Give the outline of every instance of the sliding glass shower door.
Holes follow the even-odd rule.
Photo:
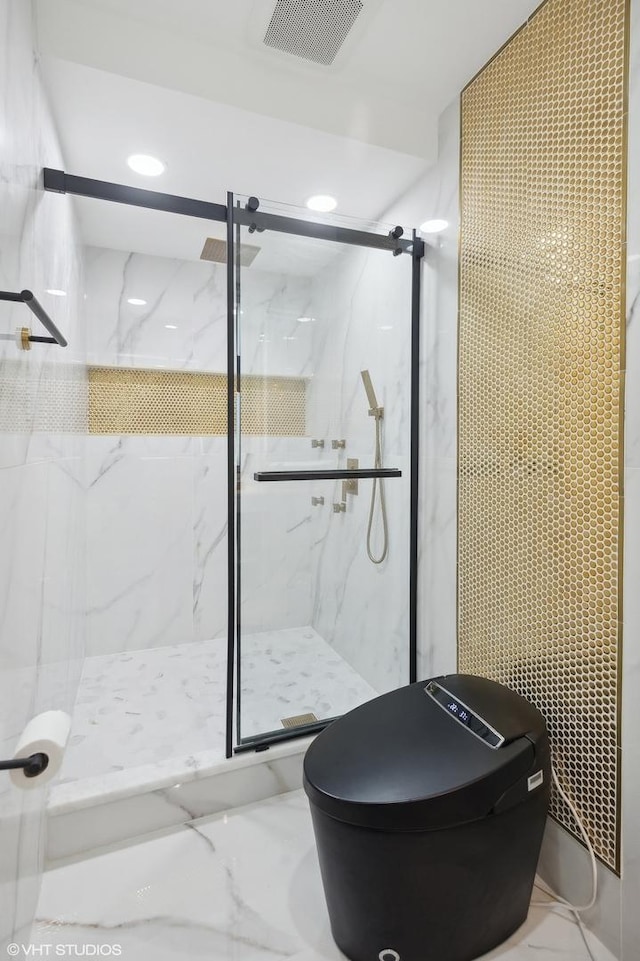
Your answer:
[[[410,682],[413,593],[409,570],[412,545],[412,394],[415,342],[412,348],[412,283],[417,269],[410,241],[389,237],[389,227],[341,221],[320,224],[301,211],[236,196],[234,204],[234,295],[236,350],[236,644],[236,743],[240,749],[286,736],[286,731],[309,732],[378,694]]]

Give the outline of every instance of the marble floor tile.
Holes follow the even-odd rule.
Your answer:
[[[173,778],[181,780],[224,759],[226,686],[226,640],[220,639],[87,658],[78,690],[69,745],[59,780],[50,790],[50,810],[89,798],[104,797],[144,788]],[[322,637],[309,626],[247,635],[242,640],[242,736],[283,729],[282,718],[313,712],[319,719],[339,715],[377,694]]]
[[[117,953],[126,961],[178,961],[201,958],[224,961],[339,961],[343,956],[332,942],[322,891],[307,801],[302,791],[295,792],[195,822],[168,833],[45,873],[32,944],[40,946],[51,945],[50,953],[55,956],[57,945],[73,946],[97,945],[97,957]],[[528,920],[510,940],[484,957],[487,961],[590,961],[578,927],[563,910],[532,907]],[[605,948],[589,936],[595,961],[614,961]]]

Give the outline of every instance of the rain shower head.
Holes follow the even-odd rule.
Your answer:
[[[382,417],[383,415],[384,408],[379,406],[377,400],[375,392],[370,375],[369,370],[362,370],[361,375],[369,404],[369,415],[377,417]]]

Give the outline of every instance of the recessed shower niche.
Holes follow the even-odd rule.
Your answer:
[[[237,197],[226,206],[186,200],[185,213],[147,207],[149,192],[115,186],[112,198],[93,182],[53,172],[46,176],[76,196],[86,244],[85,301],[89,343],[88,648],[62,780],[52,790],[52,809],[123,791],[145,790],[159,781],[187,780],[232,753],[314,730],[363,701],[410,681],[415,662],[415,585],[410,579],[417,469],[411,426],[416,407],[416,335],[421,243],[386,226],[314,217],[307,212]]]

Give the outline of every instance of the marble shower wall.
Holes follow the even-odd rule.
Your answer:
[[[91,436],[88,440],[88,654],[98,655],[220,637],[226,634],[227,580],[226,437],[142,436]],[[98,248],[86,248],[86,305],[90,363],[96,365],[218,372],[226,370],[226,286],[224,265],[180,260]],[[310,623],[310,590],[304,523],[308,512],[302,500],[272,499],[267,513],[260,498],[243,498],[246,520],[243,529],[243,624],[249,632]],[[243,373],[301,375],[308,365],[308,343],[286,339],[289,329],[306,305],[309,283],[305,278],[287,277],[250,268],[243,272],[242,319]],[[244,437],[242,448],[243,483],[247,486],[256,467],[273,466],[273,459],[297,460],[300,438],[272,438],[266,463],[261,438]],[[130,297],[147,301],[144,305],[129,305]]]
[[[426,251],[423,263],[420,386],[421,407],[420,438],[419,584],[418,589],[418,676],[424,678],[456,670],[457,653],[457,350],[460,112],[459,101],[455,100],[442,114],[439,123],[439,149],[437,162],[421,182],[400,202],[399,214],[411,207],[414,222],[420,223],[427,219],[443,219],[449,225],[438,235],[425,235]]]
[[[315,281],[313,301],[315,373],[310,391],[310,428],[311,436],[347,439],[347,448],[339,454],[342,467],[348,457],[358,457],[362,466],[373,465],[375,430],[360,377],[360,369],[368,368],[384,411],[384,465],[401,467],[404,477],[385,481],[391,546],[387,560],[377,567],[368,560],[365,542],[372,482],[362,481],[358,498],[348,497],[346,514],[314,513],[312,550],[314,603],[313,626],[380,692],[408,681],[410,338],[411,263],[408,257],[393,258],[380,251],[349,250],[341,254]],[[445,232],[429,239],[422,269],[420,380],[420,472],[418,673],[421,678],[456,668],[456,512],[457,264],[459,138],[459,109],[457,100],[441,115],[438,163],[381,219],[408,228],[427,219],[442,218],[449,224]],[[330,500],[341,500],[338,484],[326,488]]]
[[[378,693],[408,682],[408,667],[410,382],[411,257],[405,255],[395,258],[390,252],[344,247],[329,266],[315,279],[311,307],[313,322],[315,368],[309,396],[309,429],[312,437],[325,438],[325,459],[346,467],[348,458],[358,458],[360,468],[374,466],[375,427],[359,371],[368,368],[379,403],[383,406],[383,466],[401,468],[403,477],[384,480],[389,530],[389,554],[379,566],[367,558],[366,539],[372,480],[360,480],[358,496],[346,495],[347,511],[333,514],[331,503],[342,501],[341,481],[326,483],[325,506],[312,514],[311,547],[314,627]],[[375,514],[373,552],[380,553],[382,541],[378,500]],[[331,451],[331,439],[346,439],[345,450]]]
[[[3,546],[0,555],[0,755],[11,756],[24,726],[35,715],[50,708],[72,709],[83,655],[83,458],[86,423],[86,375],[84,334],[79,312],[82,262],[72,204],[68,198],[44,193],[40,184],[42,166],[63,167],[57,136],[40,79],[32,6],[27,0],[0,0],[0,100],[3,132],[0,153],[0,289],[9,290],[32,289],[70,342],[66,350],[52,345],[33,345],[31,352],[20,352],[12,340],[0,340],[0,538]],[[0,788],[0,945],[7,939],[26,941],[36,903],[42,867],[44,788],[20,793],[3,773]],[[27,324],[40,335],[43,331],[24,305],[0,304],[0,334],[6,335]],[[46,288],[64,289],[66,297],[47,295]]]
[[[640,0],[631,0],[628,186],[626,376],[624,551],[623,613],[622,742],[622,959],[632,961],[640,956],[640,923],[638,919],[638,905],[640,901],[640,822],[638,815],[640,800],[640,718],[637,707],[640,690],[640,596],[638,590],[640,579]]]

